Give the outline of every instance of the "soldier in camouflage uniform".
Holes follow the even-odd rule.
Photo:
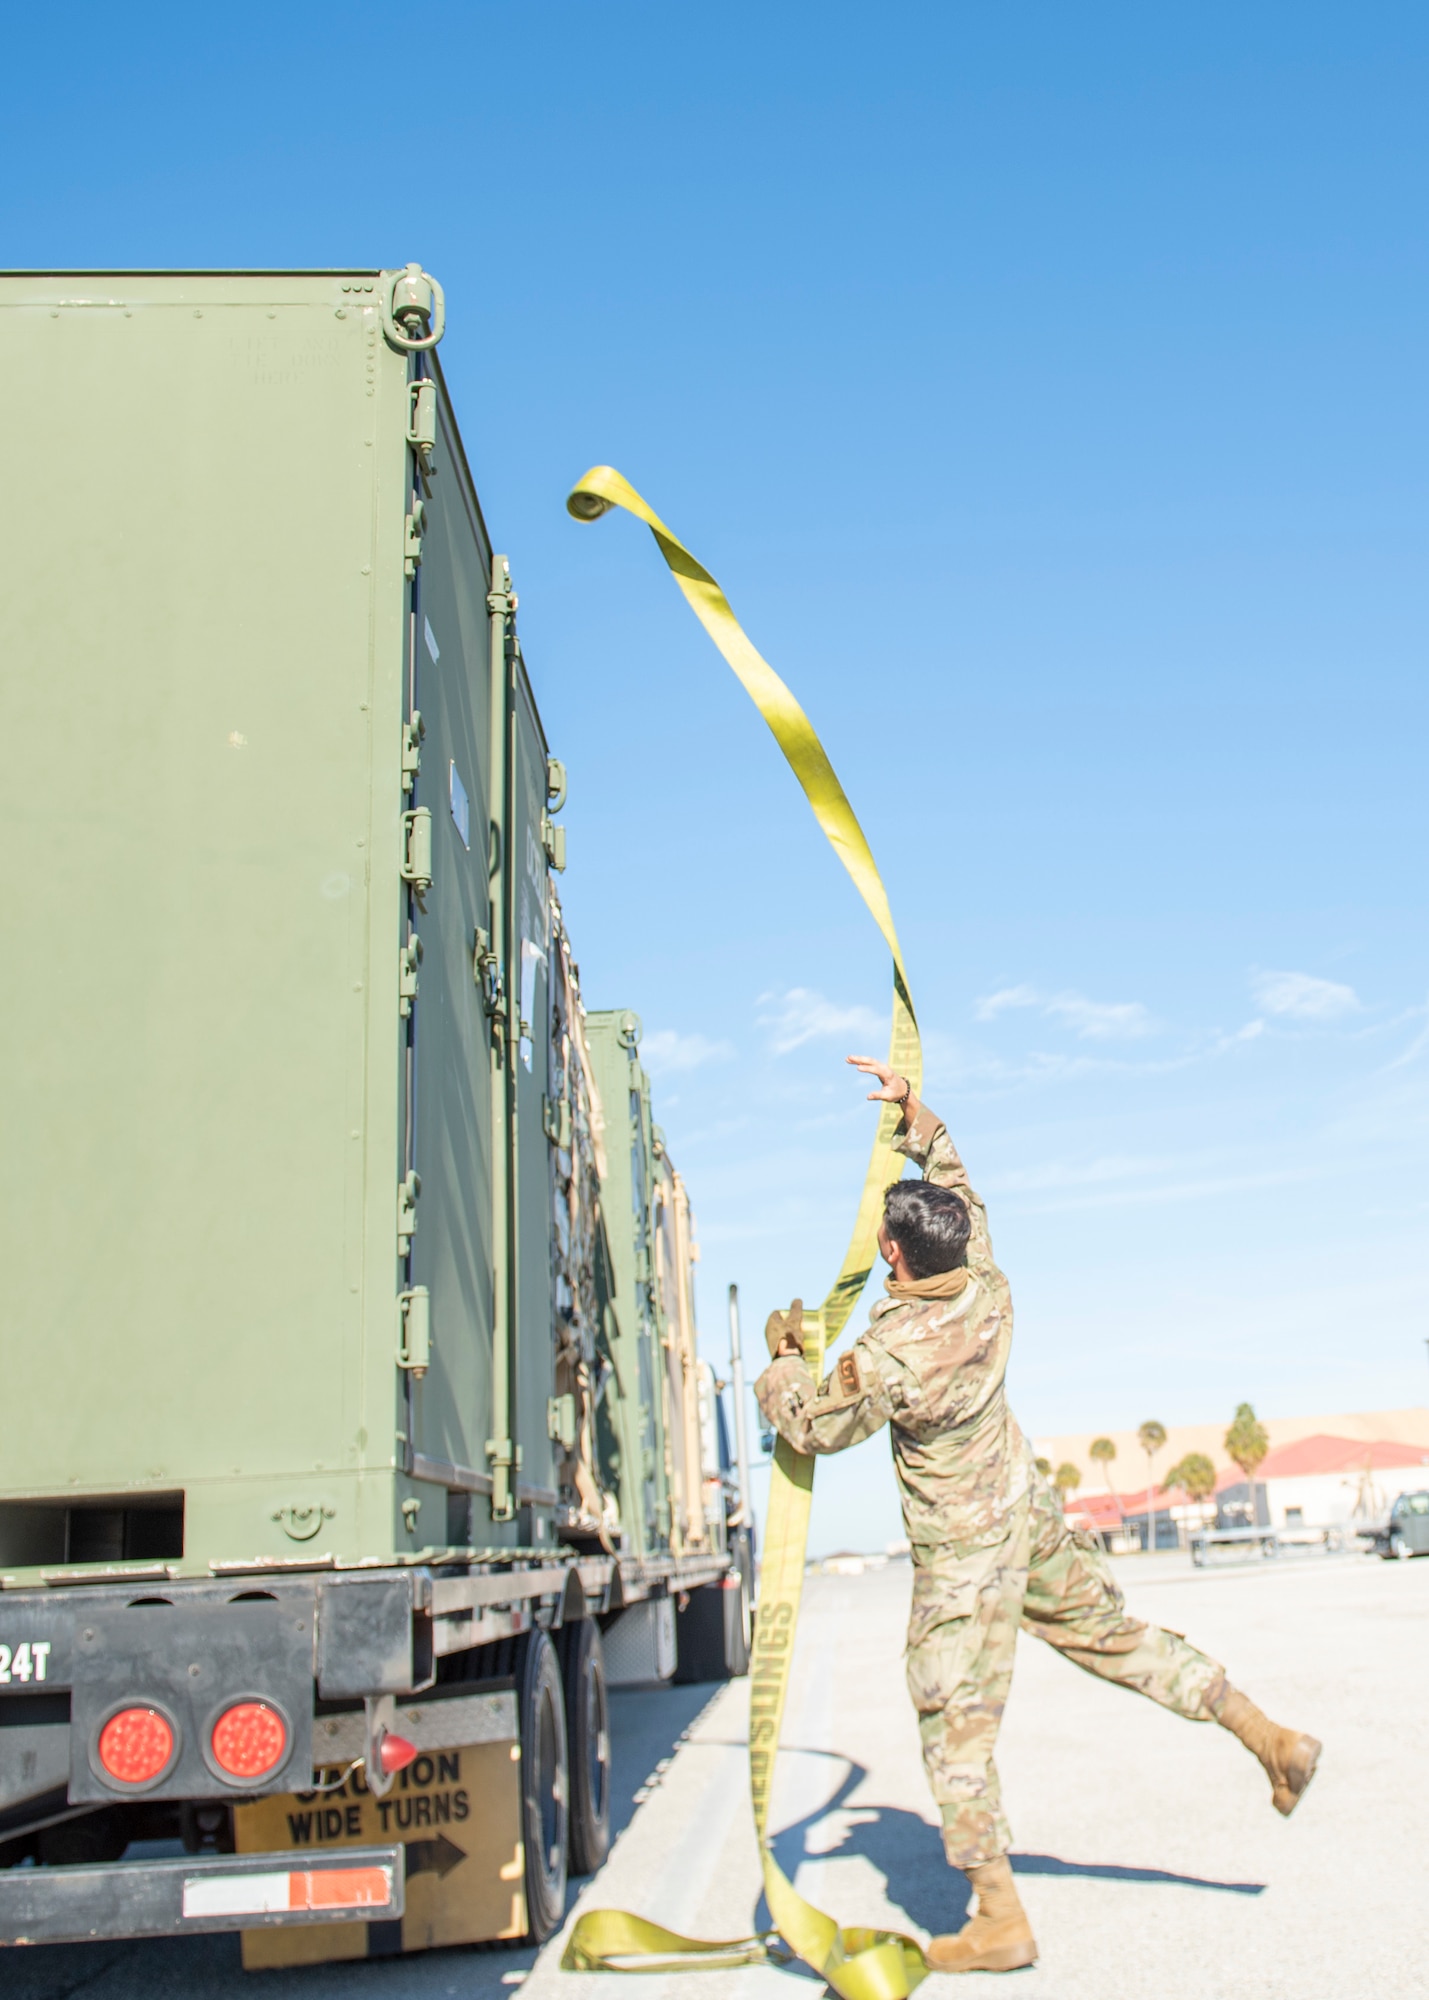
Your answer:
[[[756,1386],[766,1419],[801,1453],[845,1450],[888,1425],[914,1569],[906,1670],[948,1861],[967,1874],[977,1894],[977,1912],[957,1935],[932,1940],[929,1960],[942,1971],[1008,1970],[1035,1962],[1036,1946],[1007,1861],[1009,1833],[992,1753],[1008,1693],[1019,1625],[1084,1669],[1149,1697],[1191,1721],[1222,1723],[1258,1756],[1271,1780],[1273,1804],[1288,1815],[1312,1777],[1321,1746],[1312,1738],[1274,1725],[1226,1680],[1224,1670],[1178,1635],[1130,1617],[1108,1561],[1092,1536],[1069,1527],[1005,1400],[1004,1380],[1013,1331],[1009,1284],[993,1259],[985,1211],[941,1122],[915,1099],[907,1082],[871,1058],[850,1058],[881,1085],[869,1097],[903,1107],[898,1149],[922,1168],[924,1179],[899,1181],[888,1189],[878,1245],[892,1272],[866,1331],[817,1385],[801,1357],[799,1302],[768,1324],[772,1362]]]

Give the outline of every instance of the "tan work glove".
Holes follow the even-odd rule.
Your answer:
[[[771,1358],[802,1357],[802,1323],[803,1307],[801,1299],[795,1298],[786,1313],[775,1312],[770,1315],[766,1323],[765,1335]]]

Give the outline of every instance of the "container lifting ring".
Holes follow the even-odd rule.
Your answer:
[[[383,331],[390,344],[401,351],[414,352],[431,349],[442,339],[445,326],[445,302],[442,286],[416,263],[409,263],[404,269],[385,275],[382,296]],[[429,330],[420,336],[408,329],[426,325]]]

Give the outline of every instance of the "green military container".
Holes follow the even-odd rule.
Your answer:
[[[401,270],[286,273],[38,273],[0,276],[0,380],[8,469],[0,489],[8,570],[1,876],[11,995],[0,1065],[6,1175],[0,1376],[0,1659],[44,1657],[35,1683],[0,1682],[0,1700],[71,1688],[64,1785],[42,1793],[55,1826],[129,1798],[233,1801],[189,1693],[145,1684],[151,1654],[130,1633],[89,1688],[81,1634],[154,1602],[228,1631],[241,1601],[284,1626],[285,1754],[249,1793],[306,1783],[317,1756],[312,1697],[363,1711],[368,1779],[396,1698],[489,1674],[498,1647],[521,1695],[546,1633],[584,1629],[733,1574],[699,1439],[688,1268],[654,1270],[654,1237],[675,1197],[625,1016],[586,1017],[551,873],[564,865],[564,770],[550,755],[519,644],[510,569],[487,532],[436,354],[446,315],[440,286],[414,265]],[[171,1717],[175,1760],[135,1791],[114,1785],[99,1745],[110,1699]],[[0,1754],[0,1859],[47,1858],[33,1800]],[[9,1920],[0,1867],[0,1937],[101,1934],[33,1900]],[[519,1920],[539,1935],[553,1889],[530,1881]],[[245,1639],[249,1694],[263,1697],[264,1652]],[[59,1771],[52,1716],[39,1767]]]
[[[670,1498],[665,1456],[665,1413],[659,1387],[663,1360],[659,1339],[652,1238],[654,1161],[648,1078],[638,1059],[641,1021],[628,1009],[588,1015],[588,1037],[597,1088],[605,1117],[606,1171],[602,1181],[609,1218],[630,1217],[629,1228],[610,1228],[612,1282],[606,1311],[607,1347],[614,1367],[609,1389],[601,1404],[601,1464],[612,1487],[623,1495],[622,1522],[644,1550],[670,1538]]]

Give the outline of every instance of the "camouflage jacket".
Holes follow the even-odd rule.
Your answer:
[[[817,1386],[801,1358],[775,1359],[755,1386],[766,1419],[801,1453],[833,1453],[863,1441],[888,1423],[906,1528],[915,1561],[987,1547],[1001,1539],[1032,1478],[1031,1452],[1005,1401],[1004,1380],[1014,1323],[1008,1282],[993,1259],[985,1211],[941,1122],[924,1107],[896,1148],[922,1166],[925,1178],[960,1191],[970,1211],[969,1284],[954,1298],[901,1301],[890,1296],[872,1305],[870,1326]]]

